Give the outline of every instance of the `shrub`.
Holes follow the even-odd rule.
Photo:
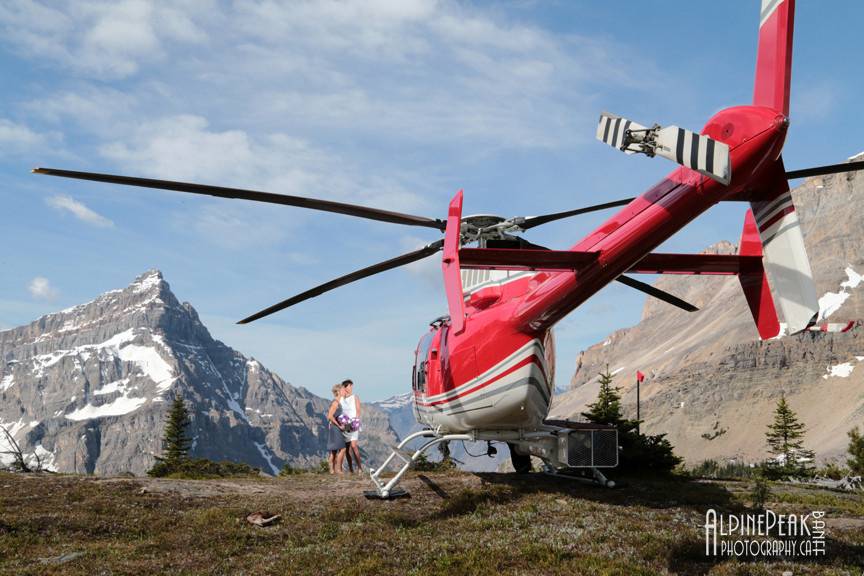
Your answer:
[[[454,470],[456,466],[452,459],[447,459],[439,461],[430,461],[425,454],[420,454],[415,460],[413,467],[414,470],[421,472],[440,472]]]
[[[305,469],[292,467],[290,464],[285,464],[278,474],[282,477],[303,474],[309,471]]]
[[[850,440],[847,450],[849,454],[849,458],[847,464],[850,470],[853,475],[864,475],[864,439],[857,426],[848,432],[848,436]]]
[[[849,469],[834,462],[828,462],[823,467],[816,470],[815,475],[829,478],[835,480],[839,480],[850,474],[850,470]]]
[[[148,471],[148,475],[154,477],[161,477],[195,479],[218,478],[225,477],[258,475],[260,470],[243,463],[225,461],[217,462],[207,459],[202,458],[198,459],[187,459],[173,464],[165,460],[159,461]]]
[[[744,479],[753,477],[757,474],[758,468],[742,461],[734,460],[727,461],[722,464],[713,459],[707,459],[696,466],[685,471],[691,475],[696,477],[716,479]]]
[[[765,504],[770,496],[771,493],[769,484],[766,478],[761,474],[757,474],[751,492],[751,499],[753,507],[757,510],[764,510]]]

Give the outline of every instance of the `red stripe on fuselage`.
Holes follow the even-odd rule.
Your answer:
[[[456,395],[452,397],[430,402],[416,402],[421,406],[432,406],[449,402],[468,395],[478,390],[486,387],[506,376],[527,365],[532,363],[538,366],[543,374],[545,380],[546,376],[540,358],[535,353],[531,356],[527,357],[513,366],[501,373],[486,381]]]

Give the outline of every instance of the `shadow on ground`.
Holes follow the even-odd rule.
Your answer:
[[[724,512],[740,512],[744,508],[722,484],[674,477],[659,477],[643,478],[629,477],[617,479],[618,485],[614,488],[607,488],[591,483],[586,483],[571,479],[536,473],[522,475],[507,473],[475,473],[484,483],[496,486],[507,486],[515,500],[526,494],[551,494],[593,501],[616,506],[630,506],[639,505],[654,509],[687,508],[704,513],[710,508]]]

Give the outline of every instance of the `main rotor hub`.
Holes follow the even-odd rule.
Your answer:
[[[511,233],[520,231],[519,224],[525,218],[516,218],[506,219],[500,216],[489,214],[479,214],[466,216],[462,218],[460,231],[462,243],[481,242],[491,239],[499,240],[502,239],[514,239]]]

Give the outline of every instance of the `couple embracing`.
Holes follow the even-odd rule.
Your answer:
[[[343,462],[347,459],[349,471],[354,472],[355,468],[358,473],[362,471],[358,440],[360,427],[360,400],[353,392],[353,383],[350,379],[333,386],[332,390],[334,398],[327,413],[327,419],[329,423],[328,438],[328,457],[330,474],[343,474]]]

